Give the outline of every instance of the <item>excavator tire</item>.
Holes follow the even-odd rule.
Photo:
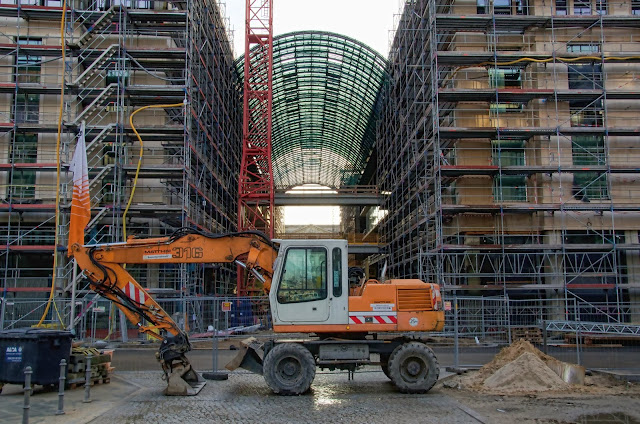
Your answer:
[[[439,376],[439,366],[436,358],[432,350],[424,344],[416,341],[412,341],[403,344],[397,347],[392,353],[389,359],[388,367],[391,380],[401,393],[425,393],[431,389],[437,381]]]
[[[283,343],[277,345],[272,349],[268,353],[264,359],[263,368],[263,374],[267,385],[271,388],[274,393],[287,396],[304,394],[308,390],[315,377],[316,366],[312,353],[302,345],[295,343]]]

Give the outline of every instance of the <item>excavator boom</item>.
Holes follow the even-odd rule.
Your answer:
[[[126,269],[126,264],[177,263],[228,263],[235,262],[252,271],[262,283],[264,290],[268,292],[273,274],[273,265],[277,252],[268,238],[260,232],[247,232],[218,235],[200,232],[184,227],[167,237],[140,239],[130,238],[127,242],[99,245],[73,245],[71,253],[90,282],[92,290],[112,301],[141,332],[162,341],[157,356],[168,381],[166,395],[195,395],[201,390],[205,383],[201,376],[193,370],[185,354],[192,349],[187,336],[163,309],[130,274]]]

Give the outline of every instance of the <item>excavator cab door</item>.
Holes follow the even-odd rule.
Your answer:
[[[329,316],[328,277],[328,267],[329,255],[326,248],[321,246],[290,246],[281,253],[282,259],[277,287],[275,291],[276,312],[278,319],[285,322],[310,322],[317,323],[326,321]]]

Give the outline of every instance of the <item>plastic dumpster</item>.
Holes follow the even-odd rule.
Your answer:
[[[49,385],[58,384],[60,372],[59,362],[64,358],[69,363],[72,341],[72,334],[67,331],[28,328],[0,331],[0,385],[9,383],[14,384],[24,384],[24,369],[28,366],[32,366],[32,384]]]

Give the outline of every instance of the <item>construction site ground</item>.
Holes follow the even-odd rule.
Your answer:
[[[429,393],[422,395],[399,394],[377,366],[366,366],[350,381],[346,372],[318,371],[310,393],[295,397],[283,397],[272,394],[261,376],[241,371],[232,372],[227,381],[210,381],[199,395],[194,397],[166,397],[161,393],[165,385],[156,363],[143,359],[148,355],[152,359],[153,349],[124,350],[114,353],[114,363],[119,356],[120,366],[113,375],[110,383],[93,386],[91,390],[92,403],[82,403],[84,389],[67,390],[65,398],[65,416],[56,416],[58,392],[46,392],[37,386],[31,400],[30,423],[181,423],[326,423],[520,423],[640,423],[640,385],[619,380],[609,375],[597,373],[586,378],[586,385],[578,387],[571,386],[549,391],[508,393],[488,392],[464,384],[479,371],[456,375],[441,369],[441,379]],[[6,385],[0,397],[0,422],[13,423],[21,421],[23,395],[20,385]],[[144,361],[143,371],[124,371],[124,362],[134,358]],[[196,350],[197,362],[211,360],[211,350]],[[220,362],[233,355],[234,351],[222,351]],[[137,361],[132,361],[130,368],[138,368]]]

